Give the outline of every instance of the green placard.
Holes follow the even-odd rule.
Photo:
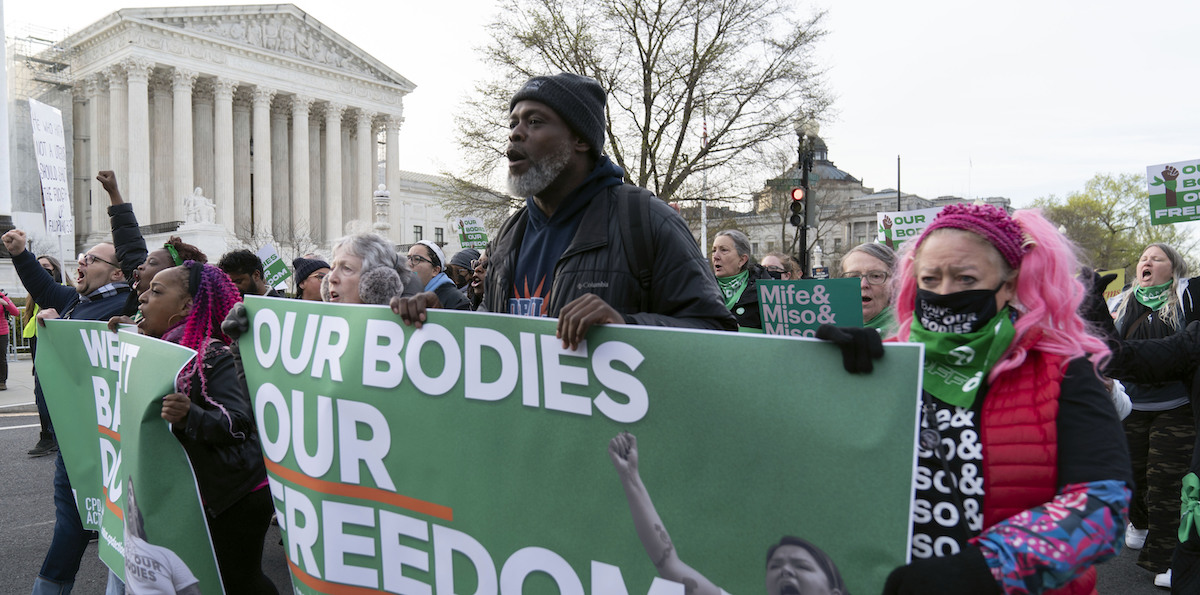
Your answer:
[[[465,217],[457,220],[457,226],[459,230],[459,236],[460,244],[463,249],[471,248],[482,250],[486,248],[488,241],[488,237],[482,220],[475,217]]]
[[[766,549],[788,533],[810,539],[832,556],[854,593],[879,592],[889,571],[905,562],[908,550],[921,351],[917,345],[890,345],[872,375],[844,374],[840,349],[831,344],[807,339],[618,325],[593,328],[576,352],[563,350],[552,319],[434,310],[420,331],[405,326],[386,308],[246,297],[251,324],[240,345],[295,588],[300,593],[348,592],[345,585],[395,592],[470,593],[680,593],[684,586],[656,578],[655,564],[644,551],[608,444],[623,431],[637,435],[640,474],[682,560],[729,593],[761,593]]]
[[[766,334],[814,337],[820,324],[856,327],[863,327],[861,283],[858,279],[808,279],[804,280],[759,280],[757,284],[763,328]]]
[[[291,272],[286,263],[280,256],[272,244],[267,244],[258,250],[257,255],[263,263],[264,270],[263,277],[267,286],[273,288],[278,286],[291,276]]]
[[[1148,199],[1152,225],[1161,225],[1200,220],[1200,159],[1147,166]]]

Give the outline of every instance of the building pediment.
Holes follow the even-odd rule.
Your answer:
[[[190,35],[257,52],[263,52],[299,62],[350,73],[410,91],[416,87],[413,83],[294,5],[290,4],[267,5],[221,6],[123,9],[113,15],[118,20],[126,20],[181,30]]]

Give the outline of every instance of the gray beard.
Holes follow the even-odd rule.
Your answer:
[[[507,180],[507,187],[510,194],[519,197],[526,197],[535,196],[547,188],[564,170],[571,157],[571,146],[569,140],[565,140],[556,151],[536,161],[531,160],[531,167],[523,174],[509,174]]]

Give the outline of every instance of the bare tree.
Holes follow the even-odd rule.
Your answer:
[[[745,173],[763,169],[755,149],[792,135],[797,121],[821,116],[832,101],[821,85],[821,72],[812,62],[813,47],[825,35],[822,12],[799,19],[794,3],[787,0],[515,0],[490,27],[492,40],[483,52],[497,74],[479,84],[458,120],[460,142],[472,165],[457,179],[470,181],[476,189],[495,186],[495,170],[503,155],[509,98],[526,78],[566,71],[596,77],[609,92],[606,153],[626,172],[627,181],[651,189],[664,200],[700,198],[696,175],[709,172],[704,198],[741,197],[759,183]]]

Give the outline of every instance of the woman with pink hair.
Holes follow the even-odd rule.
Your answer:
[[[242,299],[239,291],[226,273],[214,266],[188,260],[182,265],[166,269],[154,275],[147,290],[139,298],[139,332],[195,349],[199,354],[183,369],[176,380],[176,392],[164,396],[161,416],[171,423],[171,429],[185,449],[195,473],[215,553],[226,593],[277,593],[273,583],[261,572],[263,543],[274,510],[252,408],[229,347],[230,339],[219,327],[231,308]]]
[[[925,344],[924,389],[913,511],[912,563],[892,571],[884,593],[1095,593],[1095,564],[1114,555],[1123,536],[1132,483],[1122,427],[1096,367],[1110,352],[1076,313],[1085,291],[1075,276],[1079,268],[1070,242],[1036,211],[1017,211],[1013,216],[993,205],[948,205],[900,257],[895,300],[898,340]],[[877,358],[882,352],[875,332],[825,328],[817,335],[831,337],[844,347],[849,371],[867,371],[851,365],[864,345]]]

